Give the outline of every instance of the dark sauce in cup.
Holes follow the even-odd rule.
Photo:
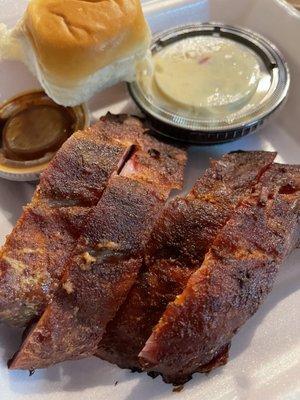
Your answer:
[[[78,107],[64,107],[56,104],[43,92],[35,92],[22,95],[7,102],[0,108],[0,130],[2,146],[1,151],[3,159],[17,161],[23,161],[38,160],[48,154],[55,153],[74,131],[83,128],[85,119],[84,112]]]

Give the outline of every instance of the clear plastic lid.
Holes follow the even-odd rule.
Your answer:
[[[176,137],[177,139],[202,143],[231,140],[253,131],[262,124],[264,119],[274,112],[287,96],[290,80],[287,64],[276,47],[263,37],[248,30],[216,23],[207,23],[178,27],[161,33],[154,37],[151,50],[154,69],[139,67],[136,82],[129,84],[129,90],[134,100],[144,113],[148,115],[155,129],[163,134]]]

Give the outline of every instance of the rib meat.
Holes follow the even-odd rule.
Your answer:
[[[25,325],[32,319],[40,315],[56,290],[66,263],[85,225],[88,214],[98,202],[111,176],[122,168],[132,149],[136,145],[153,153],[152,145],[156,145],[158,153],[162,145],[150,137],[139,120],[125,115],[116,116],[109,114],[92,127],[74,134],[62,147],[41,177],[40,183],[31,202],[27,207],[0,252],[0,319],[13,325]],[[170,168],[170,163],[161,157],[161,168]],[[171,171],[174,175],[174,181],[180,182],[180,171]],[[178,151],[178,157],[182,154]]]
[[[148,256],[144,262],[143,268],[124,303],[120,308],[116,316],[108,325],[105,333],[97,351],[96,355],[121,367],[135,369],[140,367],[138,359],[138,355],[167,306],[184,288],[190,276],[201,264],[205,255],[216,235],[233,213],[234,208],[242,197],[249,193],[261,176],[274,160],[276,154],[265,152],[238,152],[225,155],[218,161],[213,161],[211,166],[197,182],[189,195],[185,198],[177,197],[167,205],[161,217],[155,227],[147,247]]]
[[[98,204],[89,214],[86,226],[66,266],[61,285],[37,324],[32,327],[21,348],[12,361],[10,368],[19,369],[29,369],[42,368],[65,360],[86,357],[94,354],[108,321],[112,319],[125,298],[134,281],[142,263],[143,252],[152,230],[153,225],[160,214],[172,188],[181,188],[183,177],[183,171],[186,159],[185,152],[172,146],[160,142],[144,134],[135,139],[136,149],[119,174],[112,177]],[[131,120],[128,124],[136,122]],[[106,117],[111,120],[112,116]]]
[[[187,381],[194,372],[207,372],[219,365],[226,363],[228,349],[233,335],[256,311],[271,290],[280,265],[299,240],[300,166],[274,165],[264,176],[254,193],[245,198],[232,217],[218,234],[206,256],[201,267],[191,276],[183,292],[169,305],[140,354],[141,361],[146,370],[162,374],[166,382],[181,384]]]
[[[62,147],[43,174],[32,201],[25,209],[23,214],[10,235],[1,251],[0,266],[0,319],[13,325],[25,325],[33,318],[40,314],[50,299],[60,280],[64,265],[77,240],[90,209],[96,205],[111,175],[117,171],[132,143],[114,139],[109,123],[100,122],[95,126],[86,130],[75,133]]]

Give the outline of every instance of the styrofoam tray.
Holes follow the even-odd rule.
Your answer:
[[[207,376],[196,374],[180,393],[172,393],[172,387],[163,383],[160,378],[153,380],[144,374],[133,374],[94,358],[86,360],[65,363],[36,373],[31,377],[25,372],[8,372],[5,361],[12,355],[20,340],[21,332],[0,325],[0,400],[62,400],[71,398],[75,400],[144,400],[148,399],[221,400],[300,400],[300,291],[296,291],[300,283],[300,253],[298,249],[282,267],[279,277],[272,293],[257,313],[241,330],[233,340],[229,364]],[[212,20],[245,26],[267,36],[282,50],[290,65],[292,79],[291,92],[286,106],[276,119],[257,134],[232,143],[211,147],[191,148],[189,165],[186,176],[186,189],[208,164],[208,159],[236,149],[262,149],[279,151],[278,162],[300,163],[300,14],[283,1],[277,0],[156,0],[143,2],[145,13],[154,32],[184,23]],[[30,200],[34,188],[32,184],[9,182],[0,179],[0,238],[1,244],[22,211],[22,206]],[[20,91],[37,87],[37,83],[22,65],[3,61],[0,65],[0,102]],[[133,102],[129,99],[124,85],[119,85],[96,96],[89,104],[94,119],[109,110],[113,112],[136,112]],[[12,26],[25,9],[27,0],[0,0],[0,21]]]

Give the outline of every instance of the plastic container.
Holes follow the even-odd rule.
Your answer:
[[[136,104],[149,119],[150,126],[158,133],[174,139],[193,144],[211,144],[231,141],[256,131],[264,124],[266,120],[273,116],[283,103],[287,96],[290,84],[290,76],[288,66],[279,50],[270,42],[262,36],[248,30],[219,23],[205,23],[180,26],[160,33],[154,37],[151,49],[153,56],[170,46],[190,38],[219,38],[224,41],[232,41],[242,45],[243,50],[256,57],[260,66],[260,74],[256,92],[238,109],[224,114],[218,115],[212,113],[212,118],[199,114],[187,115],[186,110],[175,108],[167,104],[163,104],[154,96],[146,91],[141,79],[128,85],[129,91]]]
[[[2,143],[0,147],[0,177],[10,180],[17,181],[34,181],[38,180],[40,173],[45,169],[59,147],[59,145],[56,146],[54,150],[42,152],[41,156],[20,160],[12,159],[5,155],[5,142],[2,137]],[[7,122],[14,116],[30,107],[45,106],[56,107],[55,103],[42,91],[28,91],[30,92],[25,92],[6,101],[0,107],[0,121],[3,125],[1,130],[3,135]],[[66,110],[72,120],[72,130],[69,134],[89,126],[89,115],[87,107],[85,104],[66,109]]]

